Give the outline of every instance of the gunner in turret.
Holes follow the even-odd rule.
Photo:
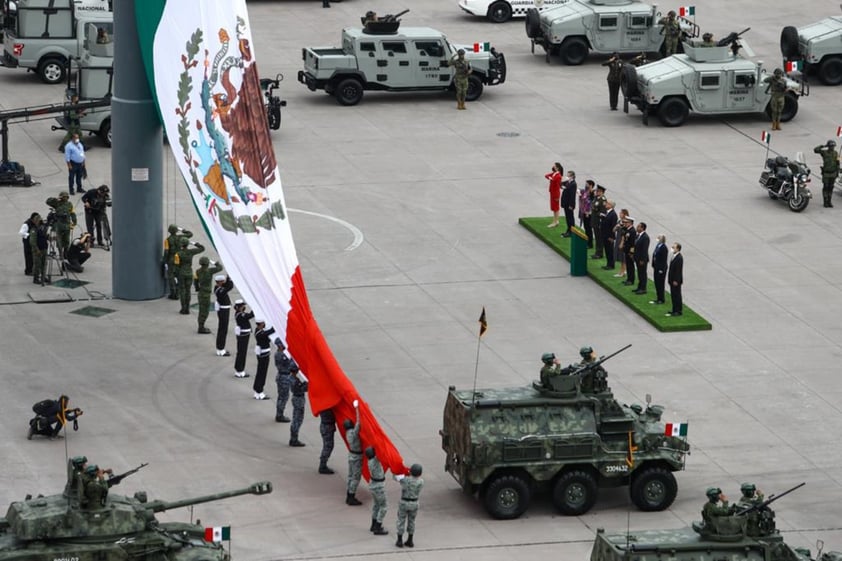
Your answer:
[[[543,354],[541,358],[543,363],[543,366],[540,371],[540,381],[543,387],[547,388],[551,388],[551,378],[561,374],[562,369],[560,363],[554,353],[548,352]]]
[[[704,33],[703,36],[703,40],[699,47],[715,47],[717,46],[712,33]]]
[[[105,506],[109,486],[105,478],[106,474],[113,474],[113,470],[109,468],[100,469],[97,464],[91,464],[86,467],[84,471],[83,481],[84,487],[84,496],[87,502],[87,507],[96,509]]]
[[[733,507],[729,505],[727,498],[722,492],[720,488],[713,487],[706,490],[708,500],[703,507],[702,512],[702,517],[705,528],[709,531],[714,532],[716,528],[714,518],[726,516],[733,514]]]
[[[587,372],[582,376],[581,385],[581,391],[584,393],[592,393],[607,390],[607,373],[601,365],[594,368],[589,368]],[[597,360],[597,355],[591,346],[584,346],[580,348],[580,354],[582,361],[577,365],[576,369],[581,369],[587,367]]]

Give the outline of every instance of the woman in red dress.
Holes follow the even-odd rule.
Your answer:
[[[563,168],[561,164],[557,162],[553,164],[551,173],[545,174],[545,178],[549,180],[550,209],[553,213],[553,221],[547,226],[551,228],[557,227],[559,223],[560,199],[561,191],[561,182],[563,174]]]

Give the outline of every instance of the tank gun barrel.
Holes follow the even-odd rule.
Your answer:
[[[192,498],[173,501],[162,501],[158,500],[148,503],[146,507],[154,512],[161,512],[177,508],[194,505],[247,494],[260,495],[272,493],[272,482],[264,481],[253,483],[245,488]]]
[[[769,498],[762,502],[739,511],[735,514],[738,516],[744,515],[766,507],[773,502],[794,491],[805,485],[807,482],[803,482],[777,495],[773,494]]]

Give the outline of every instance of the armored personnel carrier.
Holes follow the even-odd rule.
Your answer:
[[[782,55],[787,62],[803,62],[804,66],[803,70],[810,72],[815,71],[821,81],[827,85],[837,85],[842,84],[842,16],[833,16],[813,24],[798,28],[791,26],[783,27],[781,35],[780,44]]]
[[[762,65],[740,55],[739,33],[732,33],[722,39],[713,47],[704,47],[696,39],[684,43],[684,54],[678,54],[637,67],[624,65],[621,77],[621,87],[624,97],[624,111],[628,113],[629,103],[642,110],[644,124],[648,124],[648,116],[655,113],[664,126],[673,127],[684,124],[692,111],[700,114],[715,115],[749,113],[765,113],[770,116],[768,81],[771,75]],[[797,115],[800,97],[810,95],[807,83],[787,77],[788,88],[780,121],[787,122]]]
[[[35,497],[11,503],[5,517],[0,519],[0,561],[125,561],[129,559],[143,559],[147,561],[230,561],[221,544],[204,541],[204,529],[194,524],[174,522],[163,523],[156,520],[154,513],[245,494],[261,495],[272,492],[271,482],[258,482],[246,488],[176,501],[148,501],[145,492],[137,492],[131,497],[108,493],[98,501],[91,502],[84,491],[85,483],[81,474],[69,462],[68,469],[68,481],[62,494]]]
[[[608,534],[602,528],[598,528],[590,561],[656,561],[666,559],[678,561],[712,560],[749,561],[842,561],[842,552],[821,552],[821,541],[815,559],[809,550],[802,548],[794,548],[785,543],[782,536],[774,524],[774,513],[768,507],[768,503],[787,494],[783,493],[758,505],[741,510],[737,507],[732,515],[714,518],[715,523],[694,522],[691,527],[663,530],[650,530]],[[760,520],[760,524],[753,523],[752,516]]]
[[[663,407],[647,402],[647,406],[619,404],[608,385],[605,371],[599,366],[612,355],[584,366],[568,367],[567,373],[523,387],[472,390],[458,390],[451,385],[446,401],[441,439],[446,458],[445,468],[468,494],[477,493],[488,513],[497,519],[514,519],[525,513],[534,494],[549,492],[556,508],[565,515],[579,515],[588,512],[596,502],[599,488],[628,486],[632,502],[643,511],[656,511],[668,508],[676,498],[677,484],[673,473],[684,469],[689,447],[686,437],[665,435],[665,425],[661,420]]]

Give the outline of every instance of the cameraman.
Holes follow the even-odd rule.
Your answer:
[[[103,217],[106,211],[106,207],[110,205],[110,191],[108,186],[103,184],[96,189],[85,192],[81,199],[84,206],[87,231],[93,239],[95,229],[97,245],[103,247],[102,234],[102,227]]]
[[[65,267],[73,272],[80,273],[84,272],[83,264],[91,257],[90,250],[92,235],[86,231],[79,238],[75,239],[67,251],[66,256]]]
[[[69,195],[67,191],[61,191],[58,199],[51,197],[47,199],[46,204],[53,209],[54,213],[50,213],[56,218],[54,223],[50,222],[48,217],[49,225],[55,230],[57,244],[59,251],[59,255],[64,259],[66,251],[70,245],[70,231],[77,226],[77,218],[72,204],[69,200]]]

